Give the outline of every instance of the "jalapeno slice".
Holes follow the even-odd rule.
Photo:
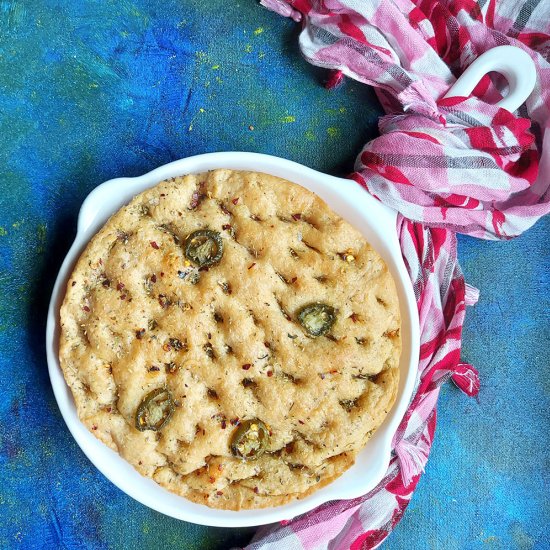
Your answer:
[[[198,230],[187,236],[185,243],[185,257],[199,267],[205,267],[213,265],[219,262],[223,255],[223,242],[219,233],[211,230]]]
[[[336,313],[334,307],[321,303],[308,304],[300,310],[297,316],[300,323],[309,335],[316,337],[326,334],[332,327],[336,319]]]
[[[231,451],[233,455],[244,460],[254,460],[258,458],[265,452],[269,439],[269,431],[265,424],[260,420],[256,419],[250,419],[242,422],[234,432],[231,443]]]
[[[174,403],[171,394],[167,389],[161,388],[157,388],[146,395],[136,411],[135,424],[136,428],[140,431],[144,431],[148,430],[157,431],[163,428],[165,424],[169,421],[174,411]]]

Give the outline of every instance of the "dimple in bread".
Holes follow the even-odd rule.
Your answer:
[[[92,433],[134,466],[138,471],[173,492],[211,507],[233,510],[274,506],[308,495],[343,474],[384,419],[395,400],[399,378],[400,320],[396,288],[386,265],[358,231],[331,210],[319,197],[298,185],[267,174],[222,170],[169,179],[142,193],[111,217],[85,249],[72,273],[61,310],[60,364],[75,401],[79,417]]]

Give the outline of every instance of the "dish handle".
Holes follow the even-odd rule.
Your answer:
[[[533,91],[537,78],[536,68],[533,60],[525,51],[515,46],[506,45],[493,48],[478,57],[464,72],[446,94],[443,98],[456,97],[466,97],[470,95],[483,76],[490,72],[497,72],[503,75],[509,83],[509,89],[507,95],[495,105],[512,112],[516,111],[527,99]]]

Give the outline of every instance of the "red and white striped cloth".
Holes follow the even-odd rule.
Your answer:
[[[417,299],[421,326],[420,377],[412,402],[394,438],[394,454],[384,480],[367,495],[353,500],[330,502],[288,522],[260,528],[248,549],[276,550],[365,549],[377,548],[400,520],[427,461],[436,426],[436,404],[441,384],[450,378],[469,396],[479,392],[478,372],[471,366],[460,362],[461,334],[466,306],[476,302],[477,291],[466,284],[458,263],[455,231],[487,239],[507,239],[519,235],[550,210],[550,2],[537,0],[364,0],[260,0],[263,6],[304,24],[299,45],[307,61],[332,70],[329,87],[340,83],[344,75],[375,87],[387,115],[380,120],[380,136],[366,145],[356,161],[356,172],[350,176],[381,201],[399,211],[398,229],[402,250]],[[467,66],[487,49],[506,44],[520,46],[536,63],[538,77],[535,91],[517,115],[491,105],[502,96],[488,76],[484,77],[470,98],[441,99]]]

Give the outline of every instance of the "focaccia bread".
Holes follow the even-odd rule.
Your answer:
[[[399,307],[395,286],[386,264],[360,234],[313,193],[296,184],[265,174],[221,169],[206,173],[173,178],[141,193],[109,219],[84,250],[71,275],[61,310],[60,362],[82,422],[100,439],[141,472],[172,492],[211,507],[235,510],[279,505],[307,495],[344,473],[393,405],[397,392],[401,344]]]

